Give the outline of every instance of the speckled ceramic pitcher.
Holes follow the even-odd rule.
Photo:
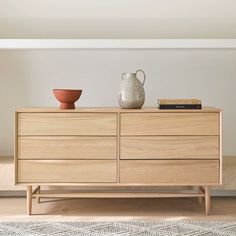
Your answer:
[[[145,100],[145,96],[144,85],[146,76],[145,75],[144,71],[140,70],[137,70],[136,73],[124,73],[121,75],[122,81],[120,85],[119,98],[119,104],[121,108],[130,109],[140,109],[143,105]],[[138,72],[143,74],[143,82],[140,81],[137,77]]]

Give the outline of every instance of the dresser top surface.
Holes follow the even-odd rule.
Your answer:
[[[211,107],[204,107],[201,109],[159,109],[155,107],[147,107],[140,109],[122,109],[118,107],[82,107],[74,109],[62,110],[58,108],[54,107],[30,107],[26,108],[21,108],[16,110],[16,112],[21,112],[38,113],[42,112],[57,113],[66,113],[87,112],[109,112],[130,113],[138,113],[136,112],[145,113],[205,113],[217,113],[223,110],[220,110],[222,109]]]

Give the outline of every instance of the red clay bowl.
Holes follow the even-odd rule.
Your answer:
[[[56,99],[60,102],[60,109],[75,109],[75,104],[74,104],[80,97],[82,93],[82,90],[63,89],[62,89],[53,89],[54,97],[55,95]]]

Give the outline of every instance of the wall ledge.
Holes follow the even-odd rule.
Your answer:
[[[236,39],[0,39],[0,49],[236,49]]]

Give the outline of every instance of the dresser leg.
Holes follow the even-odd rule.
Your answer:
[[[31,215],[32,209],[32,186],[27,186],[27,215]]]
[[[210,195],[210,187],[209,186],[205,186],[205,207],[206,215],[209,215],[210,209],[210,202],[211,204],[210,200],[211,202]]]
[[[39,203],[40,203],[40,197],[38,196],[36,196],[36,202]],[[40,187],[39,185],[37,193],[40,194]]]

